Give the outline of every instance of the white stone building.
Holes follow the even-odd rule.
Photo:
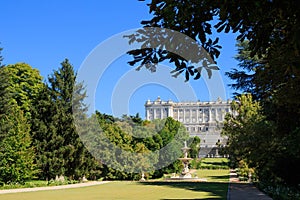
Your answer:
[[[220,135],[226,113],[231,112],[230,106],[231,100],[223,101],[219,98],[215,101],[203,102],[199,101],[195,102],[174,102],[170,100],[166,101],[161,100],[159,96],[154,102],[149,100],[145,102],[146,120],[161,119],[171,117],[178,121],[183,123],[186,127],[191,136],[196,136],[200,137],[201,141],[202,156],[207,154],[213,148],[217,147],[217,143],[225,145],[227,141],[227,137],[223,137]],[[204,152],[204,148],[208,148],[208,152]],[[219,153],[214,152],[215,155]]]

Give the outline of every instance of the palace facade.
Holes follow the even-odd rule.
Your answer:
[[[159,97],[154,101],[146,100],[145,107],[146,120],[163,119],[169,117],[173,118],[184,124],[191,137],[192,136],[198,136],[201,140],[201,148],[203,149],[207,148],[211,149],[217,147],[217,144],[226,145],[227,137],[221,136],[221,128],[222,128],[226,113],[231,113],[230,105],[231,101],[230,100],[224,101],[219,98],[215,101],[209,101],[203,102],[199,101],[195,102],[173,102],[172,100],[164,101]],[[206,154],[206,151],[201,153]],[[218,152],[214,152],[215,154]]]

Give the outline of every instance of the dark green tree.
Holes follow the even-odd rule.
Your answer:
[[[82,112],[82,114],[86,111],[86,107],[83,102],[86,95],[83,85],[75,82],[76,80],[76,75],[72,66],[66,58],[61,64],[61,67],[50,76],[49,79],[51,98],[54,103],[57,107],[56,113],[54,114],[53,119],[55,123],[56,131],[57,135],[62,138],[62,146],[60,146],[58,150],[63,158],[64,160],[62,167],[64,168],[64,175],[76,179],[88,173],[89,168],[87,167],[89,162],[91,162],[92,157],[87,155],[87,151],[79,137],[74,122],[73,109],[77,111],[76,114]]]
[[[227,73],[228,76],[237,82],[232,85],[233,88],[246,92],[249,92],[253,95],[254,99],[259,100],[262,107],[261,111],[265,117],[265,119],[274,125],[272,130],[273,134],[271,139],[264,132],[266,131],[260,130],[261,126],[256,126],[257,130],[254,132],[260,132],[260,134],[266,136],[260,140],[261,144],[265,140],[277,145],[276,149],[281,151],[277,152],[270,162],[274,164],[270,168],[278,178],[276,179],[289,184],[296,185],[299,183],[299,178],[293,175],[297,170],[297,164],[300,159],[295,153],[300,151],[294,148],[292,144],[300,139],[299,130],[300,123],[299,119],[300,115],[300,110],[294,108],[298,108],[300,99],[298,94],[300,90],[300,77],[297,70],[290,71],[276,64],[271,64],[267,56],[258,57],[257,55],[251,56],[250,53],[248,40],[243,42],[238,44],[238,53],[236,58],[239,62],[240,70],[234,70]],[[261,152],[262,156],[266,151],[270,156],[274,151],[274,148],[265,147],[267,148]],[[266,173],[266,179],[271,176],[267,173]],[[289,174],[284,172],[289,171]]]
[[[48,179],[53,178],[57,175],[65,175],[72,179],[77,179],[85,175],[89,178],[96,178],[95,176],[98,172],[99,163],[90,155],[80,138],[75,127],[74,115],[81,115],[77,118],[82,118],[84,123],[86,115],[86,107],[83,102],[86,95],[83,83],[75,83],[76,75],[72,66],[67,59],[61,63],[61,67],[52,74],[48,79],[48,85],[45,85],[39,95],[35,100],[35,108],[33,126],[33,133],[34,143],[36,147],[37,155],[36,162],[41,170],[40,177]]]
[[[60,133],[59,135],[56,125],[59,120],[56,115],[60,109],[51,98],[51,92],[45,83],[43,88],[39,94],[34,100],[34,110],[32,113],[32,131],[33,145],[35,149],[36,157],[35,161],[41,172],[37,175],[41,179],[45,179],[49,180],[57,175],[65,174],[64,158],[60,148],[64,145],[64,139]]]

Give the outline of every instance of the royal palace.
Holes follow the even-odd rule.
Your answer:
[[[215,101],[208,101],[204,102],[200,101],[194,102],[173,102],[172,100],[164,101],[159,97],[154,101],[146,100],[145,107],[146,120],[163,119],[169,117],[173,118],[184,124],[191,137],[192,136],[198,136],[201,140],[201,148],[199,156],[214,156],[218,156],[218,147],[226,145],[227,140],[227,136],[221,136],[221,128],[222,128],[226,113],[231,113],[230,105],[231,101],[230,100],[224,101],[219,98]]]

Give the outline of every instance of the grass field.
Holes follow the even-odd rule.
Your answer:
[[[229,170],[225,169],[217,170],[213,170],[204,169],[200,170],[197,170],[197,176],[200,178],[206,178],[208,182],[228,182],[229,180]]]
[[[225,168],[223,167],[228,167],[229,169],[228,165],[229,161],[227,158],[203,158],[201,161],[201,167],[221,167]]]
[[[123,181],[125,182],[112,182],[101,185],[72,189],[66,189],[51,191],[43,191],[23,193],[5,194],[0,195],[0,200],[53,200],[78,200],[85,199],[83,200],[116,199],[130,199],[134,200],[141,199],[226,199],[228,184],[228,178],[229,170],[200,170],[196,172],[200,178],[207,178],[208,182],[165,182],[161,181],[137,182]]]

